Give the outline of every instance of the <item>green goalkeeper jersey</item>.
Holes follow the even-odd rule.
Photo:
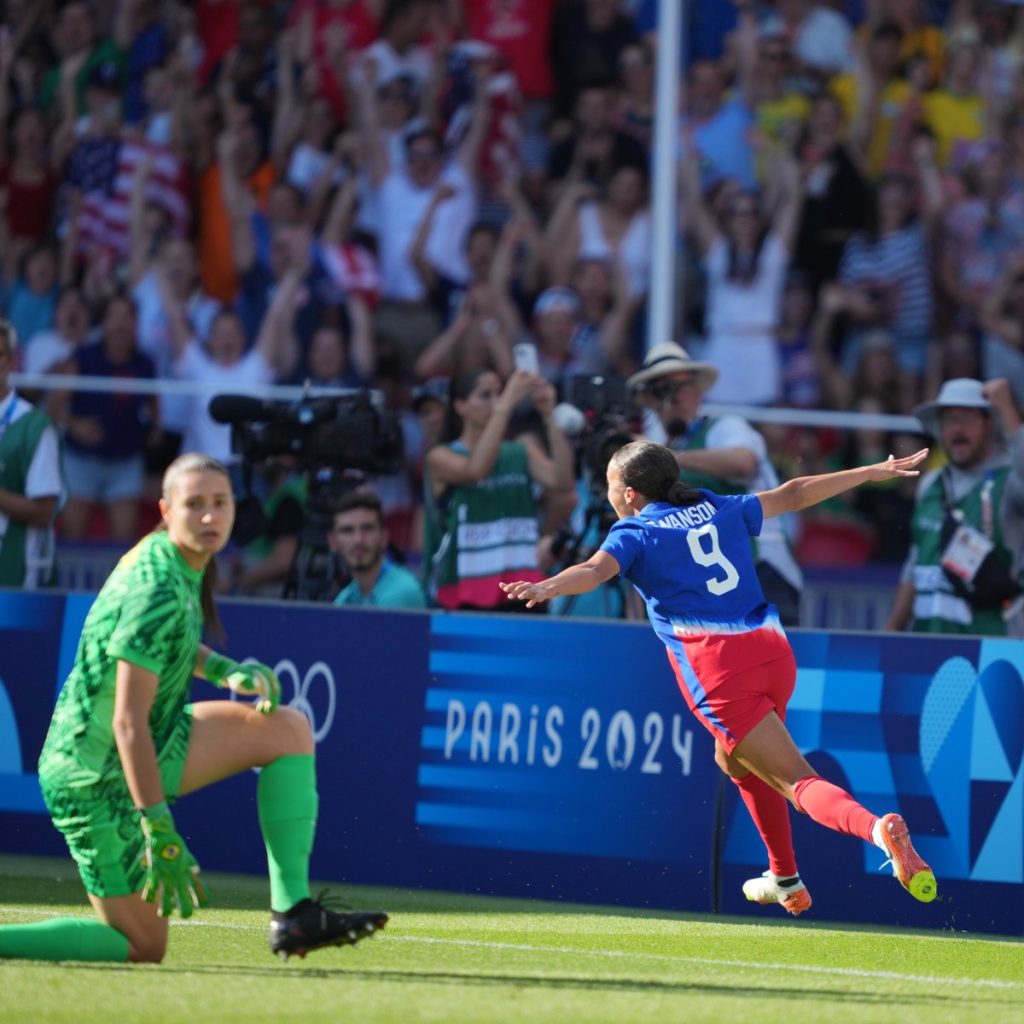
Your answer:
[[[66,786],[90,786],[124,775],[113,732],[116,664],[121,659],[156,673],[159,683],[148,721],[157,752],[164,747],[188,700],[203,623],[200,599],[202,572],[190,568],[164,531],[148,535],[122,557],[101,590],[87,615],[70,675],[60,693],[39,763],[41,777],[58,773]]]

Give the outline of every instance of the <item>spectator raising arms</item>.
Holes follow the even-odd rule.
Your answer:
[[[1024,410],[1024,254],[1018,254],[1009,260],[1004,274],[985,300],[981,310],[981,324],[983,332],[982,358],[985,378],[1007,378],[1017,407]]]
[[[173,371],[177,378],[201,383],[207,386],[206,394],[194,396],[183,442],[184,450],[214,452],[228,467],[237,466],[241,457],[231,449],[229,426],[212,421],[207,408],[209,397],[220,392],[250,393],[287,375],[295,364],[296,346],[292,326],[296,297],[305,273],[305,263],[298,256],[284,277],[265,316],[255,345],[246,353],[244,331],[240,317],[232,310],[222,310],[215,318],[204,347],[192,334],[183,304],[164,289],[164,308],[169,312],[175,356]],[[300,252],[308,252],[308,239],[295,243]],[[194,442],[203,442],[202,448]]]
[[[483,70],[476,81],[474,107],[470,125],[452,158],[446,156],[439,133],[424,122],[413,123],[404,130],[404,166],[396,166],[376,126],[376,68],[367,54],[364,60],[360,115],[369,173],[377,204],[382,303],[376,315],[376,330],[389,333],[401,343],[403,363],[409,367],[437,333],[438,319],[428,304],[428,289],[413,261],[413,245],[422,219],[432,214],[432,227],[421,253],[438,274],[462,285],[468,280],[465,241],[475,217],[476,197],[475,171],[487,124],[488,108]]]
[[[777,201],[767,224],[760,195],[744,191],[734,197],[727,208],[725,221],[720,227],[706,205],[698,176],[696,151],[692,147],[683,162],[683,177],[689,221],[688,228],[701,254],[708,280],[707,303],[707,358],[721,374],[708,396],[709,400],[742,404],[768,404],[778,400],[782,388],[781,361],[775,336],[786,273],[799,218],[802,195],[796,161],[780,154],[776,164],[779,184]]]
[[[844,245],[839,268],[840,298],[848,318],[848,331],[842,347],[843,369],[852,374],[859,357],[859,349],[866,331],[881,327],[892,334],[908,394],[918,393],[925,371],[932,324],[934,300],[930,266],[930,239],[943,202],[929,138],[922,137],[914,144],[923,186],[922,216],[918,216],[918,185],[914,178],[901,174],[886,174],[876,184],[874,210],[866,230],[858,232]]]
[[[647,205],[647,175],[643,166],[623,165],[613,171],[605,189],[601,190],[585,180],[577,182],[565,188],[546,229],[544,243],[550,280],[565,285],[577,260],[606,260],[619,263],[625,273],[631,300],[638,304],[643,301],[649,288],[651,240],[650,214]]]

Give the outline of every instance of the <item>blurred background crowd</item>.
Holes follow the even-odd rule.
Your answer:
[[[342,424],[337,455],[322,446],[314,458],[260,435],[242,452],[193,389],[24,389],[60,428],[67,497],[56,526],[61,547],[132,542],[152,525],[161,472],[179,451],[202,450],[232,464],[245,513],[221,576],[225,593],[311,597],[359,604],[360,567],[387,550],[386,564],[423,579],[425,604],[488,607],[460,578],[468,558],[487,566],[499,521],[504,566],[539,574],[582,552],[607,522],[594,483],[608,441],[637,434],[672,440],[699,422],[695,404],[678,424],[666,412],[678,389],[659,392],[646,341],[652,250],[650,195],[659,0],[6,0],[0,37],[0,297],[17,340],[14,371],[200,384],[221,393],[252,395],[271,383],[373,389],[405,443],[373,463]],[[668,368],[710,404],[907,416],[953,378],[1001,379],[1024,409],[1024,6],[1007,0],[702,0],[685,5],[678,139],[679,199],[675,350]],[[914,482],[864,488],[792,522],[785,542],[801,567],[899,564],[909,549]],[[755,438],[719,442],[731,452],[746,444],[758,462],[707,477],[766,482],[905,454],[928,442],[912,430],[759,423]],[[535,367],[516,360],[520,344],[534,345]],[[452,552],[476,525],[476,548]],[[351,504],[352,488],[380,499]]]

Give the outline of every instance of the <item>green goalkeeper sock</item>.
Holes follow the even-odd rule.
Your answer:
[[[89,961],[124,962],[128,960],[130,942],[121,932],[97,920],[68,918],[59,918],[40,922],[0,926],[0,958],[27,959],[54,961],[70,960]]]
[[[289,910],[297,903],[309,897],[308,866],[311,853],[318,806],[314,756],[310,754],[283,756],[263,768],[260,773],[257,788],[257,804],[259,820],[267,850],[272,910],[282,912]]]

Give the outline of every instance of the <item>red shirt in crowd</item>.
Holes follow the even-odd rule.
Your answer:
[[[549,55],[549,36],[555,0],[475,0],[464,5],[469,38],[488,42],[502,53],[516,77],[522,94],[526,99],[545,98],[551,96],[553,84]]]
[[[10,235],[14,238],[41,241],[48,237],[51,227],[51,212],[56,182],[52,174],[47,170],[38,182],[31,184],[13,180],[10,166],[0,171],[0,190],[7,192],[6,217]]]
[[[319,93],[330,102],[335,118],[342,123],[346,121],[346,96],[338,79],[344,80],[356,55],[377,39],[379,34],[377,22],[363,0],[337,0],[325,2],[314,0],[298,0],[289,12],[287,23],[289,27],[297,27],[308,12],[312,16],[313,56],[318,70]],[[330,32],[341,32],[344,41],[345,67],[333,68],[330,61],[328,40]]]

